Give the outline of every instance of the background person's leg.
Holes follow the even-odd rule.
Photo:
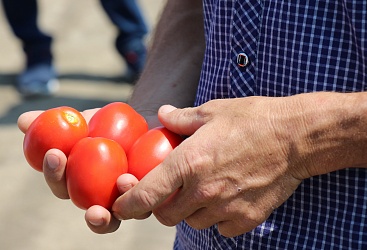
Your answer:
[[[39,28],[37,24],[38,8],[36,0],[3,0],[3,5],[6,16],[10,26],[17,37],[21,40],[26,57],[26,61],[27,67],[32,66],[36,64],[42,63],[46,63],[51,64],[52,60],[51,47],[52,38],[48,35],[42,32]]]
[[[20,94],[26,97],[43,96],[51,95],[58,90],[58,83],[56,79],[56,73],[52,65],[52,55],[51,48],[52,38],[40,30],[37,23],[38,11],[37,0],[3,0],[3,7],[10,26],[15,34],[22,42],[26,63],[25,70],[19,75],[16,87]]]
[[[118,51],[125,60],[129,71],[136,75],[140,73],[144,66],[146,57],[146,48],[144,42],[144,37],[147,33],[147,27],[139,7],[135,0],[101,0],[101,3],[104,9],[111,20],[116,26],[118,30],[118,35],[116,41],[116,47]]]

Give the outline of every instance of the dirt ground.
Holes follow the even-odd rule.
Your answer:
[[[13,86],[16,75],[22,69],[24,61],[20,43],[15,38],[9,28],[0,5],[0,186],[0,249],[15,250],[102,250],[116,249],[139,250],[171,249],[174,239],[175,229],[162,226],[154,217],[143,221],[128,221],[122,222],[120,229],[109,235],[98,235],[91,232],[84,222],[84,211],[77,208],[68,200],[59,200],[52,195],[41,174],[30,168],[23,157],[22,148],[23,135],[16,126],[17,117],[22,113],[29,110],[49,108],[64,105],[68,105],[80,110],[101,106],[113,101],[126,101],[132,91],[132,86],[118,78],[124,70],[124,63],[116,52],[114,46],[115,29],[103,11],[98,1],[81,0],[77,1],[70,0],[54,1],[40,0],[40,25],[46,31],[52,34],[55,39],[53,49],[56,67],[60,76],[61,90],[55,97],[35,100],[24,100],[18,95]],[[164,0],[139,0],[140,4],[149,26],[153,28],[164,4]]]

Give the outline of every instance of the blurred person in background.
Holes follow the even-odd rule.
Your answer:
[[[38,14],[38,5],[36,0],[3,0],[3,5],[6,16],[11,27],[15,35],[21,40],[26,59],[24,71],[18,76],[16,84],[16,88],[24,97],[43,96],[48,96],[54,94],[58,89],[57,73],[53,65],[52,44],[52,37],[48,34],[44,33],[39,27],[37,22]],[[143,39],[147,32],[147,27],[140,10],[135,0],[101,0],[101,4],[109,17],[118,29],[118,35],[115,43],[117,50],[127,64],[127,70],[124,76],[130,81],[134,81],[141,71],[144,65],[146,56],[146,50]]]

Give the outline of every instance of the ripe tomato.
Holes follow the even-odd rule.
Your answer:
[[[89,122],[89,137],[102,137],[114,140],[120,144],[126,152],[128,152],[133,143],[143,134],[148,130],[148,126],[143,116],[136,112],[132,107],[125,103],[119,102],[115,102],[107,105],[103,107],[95,113]]]
[[[131,148],[128,154],[128,161],[129,167],[128,172],[134,175],[139,181],[150,171],[155,167],[160,164],[169,153],[184,140],[181,136],[170,131],[164,127],[158,127],[148,131],[137,140]]]
[[[54,148],[60,149],[67,156],[76,142],[88,135],[88,128],[87,123],[81,113],[70,107],[63,106],[47,110],[39,115],[32,123],[26,132],[23,143],[23,149],[25,157],[29,164],[35,169],[42,172],[44,155],[49,149]]]
[[[73,203],[81,209],[87,209],[94,205],[99,205],[109,209],[111,208],[113,203],[119,195],[119,192],[116,183],[117,178],[122,174],[126,173],[128,168],[126,155],[123,149],[117,142],[104,138],[92,138],[88,137],[79,141],[73,148],[69,156],[66,169],[66,179],[68,192]]]

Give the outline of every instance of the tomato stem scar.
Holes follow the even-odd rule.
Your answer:
[[[79,120],[78,120],[77,116],[73,115],[75,114],[70,113],[66,113],[65,116],[67,120],[69,123],[74,124],[78,123]]]

